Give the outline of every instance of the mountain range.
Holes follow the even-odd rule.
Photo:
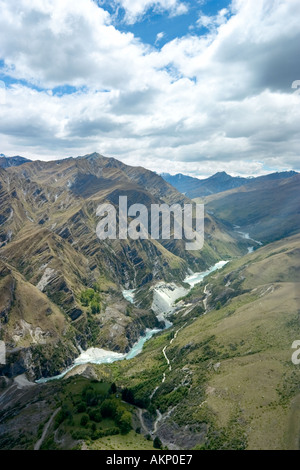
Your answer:
[[[183,240],[99,240],[96,234],[97,221],[96,210],[101,203],[112,203],[117,209],[120,194],[128,197],[128,204],[143,203],[148,207],[152,204],[192,202],[153,172],[140,168],[130,167],[112,158],[106,158],[98,154],[92,154],[87,156],[51,162],[34,161],[0,170],[0,231],[1,293],[0,315],[3,325],[0,338],[6,342],[9,362],[6,366],[5,373],[14,374],[16,369],[20,371],[30,370],[33,378],[55,375],[70,364],[81,348],[85,349],[89,346],[102,346],[122,353],[128,351],[146,329],[159,325],[156,316],[149,308],[152,302],[151,298],[142,295],[140,304],[128,309],[122,295],[122,289],[136,288],[148,291],[150,286],[161,280],[182,282],[190,269],[201,271],[223,258],[239,256],[248,245],[207,213],[205,217],[206,242],[202,252],[186,252]],[[81,298],[86,289],[93,289],[98,300],[97,314],[90,314],[89,306],[83,305]],[[38,316],[32,315],[38,302],[43,306]]]
[[[242,186],[255,184],[257,182],[261,183],[275,180],[284,179],[295,176],[297,173],[294,171],[288,171],[284,172],[279,172],[257,177],[250,178],[238,177],[233,177],[225,172],[219,172],[212,176],[206,179],[200,179],[184,175],[183,174],[171,175],[167,173],[162,173],[161,175],[164,179],[178,190],[191,199],[208,196],[214,194],[241,187]]]
[[[233,226],[235,226],[237,231],[242,231],[249,234],[253,238],[265,244],[298,233],[300,229],[300,174],[296,174],[286,178],[272,178],[256,179],[250,184],[228,191],[210,196],[205,198],[205,203],[207,211],[223,223],[229,223]]]
[[[154,172],[94,153],[81,157],[49,162],[1,158],[0,179],[0,340],[6,344],[7,362],[0,366],[0,449],[53,449],[130,450],[153,449],[153,445],[174,450],[299,449],[300,424],[300,368],[292,362],[292,345],[300,336],[299,308],[300,262],[300,175],[294,172],[278,173],[248,180],[220,173],[206,180],[194,203],[205,203],[205,244],[200,252],[185,251],[184,240],[99,240],[96,234],[97,206],[108,202],[118,209],[119,195],[127,195],[129,204],[193,203],[189,198],[197,189],[182,193]],[[117,353],[126,354],[150,328],[157,333],[136,357],[111,364],[82,364],[70,369],[78,355],[91,348],[101,348]],[[179,288],[183,295],[174,302],[169,329],[165,329],[153,302],[158,285],[163,297]],[[187,274],[206,271],[222,260],[227,262],[222,269],[214,270],[190,290],[185,282]],[[55,376],[68,369],[63,379],[37,385],[36,380]],[[133,304],[124,298],[123,290],[136,289]],[[183,183],[189,189],[189,177],[182,177]]]

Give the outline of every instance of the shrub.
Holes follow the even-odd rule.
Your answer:
[[[153,442],[153,447],[156,449],[162,449],[162,443],[158,436],[156,436]]]
[[[125,388],[122,392],[122,399],[126,402],[131,404],[135,404],[134,394],[132,390]]]
[[[104,418],[114,418],[116,413],[116,405],[113,400],[106,399],[102,404],[100,410],[103,417]]]
[[[100,303],[95,300],[92,300],[91,305],[91,311],[93,315],[94,313],[94,315],[98,313],[100,313]]]
[[[96,423],[100,423],[102,419],[102,415],[100,411],[101,410],[94,409],[90,409],[88,415],[89,413],[89,416],[90,420],[95,422]]]
[[[131,422],[132,422],[131,416],[130,412],[126,411],[124,412],[123,412],[121,416],[118,420],[118,424],[120,428],[121,433],[123,434],[127,434],[132,428]]]
[[[61,409],[58,413],[55,419],[55,426],[56,430],[66,419],[72,420],[72,413],[69,407],[67,407],[69,406],[64,404]]]
[[[112,384],[109,390],[109,394],[115,394],[117,392],[117,388],[115,383],[112,383]]]
[[[79,413],[83,413],[86,412],[86,404],[84,402],[80,402],[77,406],[76,410],[78,414]]]
[[[88,424],[89,420],[89,416],[86,414],[85,414],[81,417],[80,424],[83,428],[84,427]]]
[[[101,303],[101,298],[98,292],[97,292],[93,289],[89,288],[81,293],[80,300],[83,306],[88,307],[89,305],[91,306],[91,310],[93,314],[99,313],[101,308],[100,301]]]

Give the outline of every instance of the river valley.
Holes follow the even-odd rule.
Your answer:
[[[183,281],[191,287],[186,288],[173,283],[168,284],[161,281],[153,287],[153,298],[152,309],[159,320],[165,322],[165,329],[170,329],[173,325],[170,318],[175,309],[174,304],[176,300],[187,295],[192,288],[197,284],[202,282],[207,276],[214,272],[223,268],[229,261],[220,261],[206,271],[197,273],[190,273]],[[76,367],[80,365],[91,364],[109,364],[117,361],[134,359],[143,349],[144,344],[154,336],[163,330],[155,328],[146,330],[146,334],[140,338],[127,354],[123,354],[98,348],[91,348],[86,351],[81,351],[81,354],[77,357],[72,365],[59,375],[49,378],[41,378],[35,382],[41,384],[55,380],[59,380],[63,378]],[[134,289],[132,290],[123,290],[123,297],[133,305],[135,301]]]

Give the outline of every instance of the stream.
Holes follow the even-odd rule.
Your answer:
[[[206,271],[202,272],[189,274],[183,281],[190,286],[189,290],[174,283],[169,284],[162,282],[153,287],[153,301],[152,308],[159,320],[165,322],[165,329],[171,328],[174,325],[166,318],[173,313],[175,309],[173,305],[176,300],[187,295],[190,290],[197,284],[202,282],[208,275],[223,268],[229,261],[220,261]],[[98,348],[91,348],[86,351],[82,351],[79,357],[75,359],[74,363],[61,374],[50,378],[43,378],[35,382],[38,384],[42,384],[63,378],[76,367],[80,365],[91,364],[110,364],[117,361],[132,359],[142,352],[144,344],[155,335],[164,330],[155,328],[146,330],[146,334],[140,338],[127,354],[123,354]],[[123,297],[133,305],[135,300],[135,289],[123,290]]]
[[[263,243],[254,239],[250,237],[249,233],[243,232],[238,230],[242,227],[235,225],[234,224],[234,229],[240,236],[246,240],[255,242],[257,245],[262,246],[263,246]],[[255,248],[254,246],[250,246],[252,247],[248,247],[248,254],[250,254],[254,252]]]

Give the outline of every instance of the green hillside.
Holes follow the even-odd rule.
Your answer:
[[[299,413],[300,369],[291,362],[293,342],[300,338],[299,308],[300,304],[299,290],[300,276],[299,259],[300,237],[296,236],[270,245],[243,259],[229,264],[220,273],[212,275],[205,283],[209,292],[208,313],[203,315],[204,286],[196,287],[186,301],[191,305],[178,314],[173,330],[159,336],[148,343],[141,356],[129,363],[119,363],[110,368],[111,374],[119,383],[132,389],[137,400],[143,397],[149,410],[157,408],[164,414],[157,433],[166,445],[187,448],[187,444],[199,448],[228,449],[278,449],[299,448],[300,417]],[[164,347],[172,369],[170,372],[163,353]],[[149,398],[157,386],[158,388],[150,402],[145,398]],[[103,372],[104,367],[98,367],[99,375]],[[179,329],[176,339],[170,343]],[[164,372],[167,379],[162,383]],[[192,314],[184,315],[192,309]]]

